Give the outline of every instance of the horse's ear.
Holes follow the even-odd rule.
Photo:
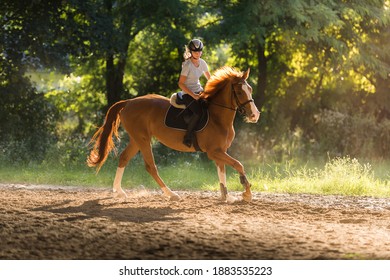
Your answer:
[[[248,70],[244,72],[243,76],[244,80],[245,80],[249,77],[250,69],[249,67]]]

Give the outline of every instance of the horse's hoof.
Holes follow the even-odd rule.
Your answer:
[[[252,193],[248,192],[250,193],[246,192],[243,192],[242,195],[243,200],[247,202],[251,202],[252,200]]]
[[[233,203],[237,202],[238,199],[236,197],[229,195],[227,195],[226,198],[226,202],[229,204],[235,204]]]
[[[123,191],[116,192],[115,190],[114,195],[114,197],[122,199],[126,199],[128,198],[127,194]]]
[[[170,194],[169,200],[172,201],[180,201],[181,199],[182,198],[178,195],[174,193],[171,195]]]

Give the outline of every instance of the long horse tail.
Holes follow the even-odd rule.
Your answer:
[[[91,140],[90,143],[93,147],[87,159],[87,163],[89,167],[97,167],[97,173],[105,162],[111,150],[115,149],[115,144],[112,135],[114,134],[117,139],[119,139],[118,130],[120,123],[120,113],[122,109],[126,106],[128,100],[124,100],[116,103],[110,107],[105,117],[104,124],[96,131]]]

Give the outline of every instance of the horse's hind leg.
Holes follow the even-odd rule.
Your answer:
[[[145,163],[145,167],[148,172],[155,180],[161,188],[165,196],[169,197],[170,200],[175,201],[180,200],[180,197],[169,189],[166,184],[165,184],[161,178],[158,173],[157,167],[156,167],[150,144],[150,142],[143,142],[142,147],[140,144],[140,149]]]
[[[121,186],[122,177],[123,177],[124,170],[129,161],[136,155],[139,150],[138,146],[135,142],[135,141],[130,140],[130,142],[122,153],[121,153],[118,166],[115,177],[113,185],[113,192],[118,194],[119,197],[127,197],[126,193],[123,190]]]

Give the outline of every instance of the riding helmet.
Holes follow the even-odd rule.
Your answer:
[[[203,43],[198,39],[194,39],[192,40],[191,40],[188,46],[188,48],[192,51],[199,52],[197,51],[202,51],[203,47]]]

